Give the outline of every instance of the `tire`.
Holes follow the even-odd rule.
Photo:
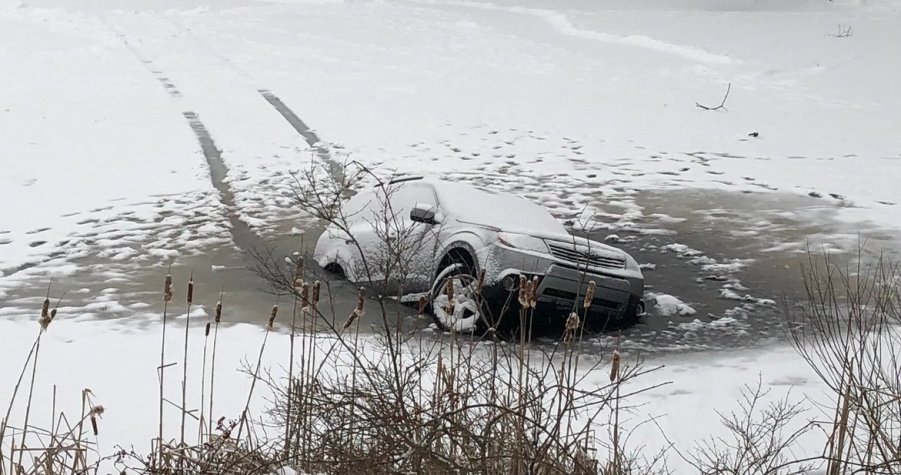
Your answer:
[[[438,327],[445,331],[452,331],[464,333],[472,332],[485,327],[485,312],[483,299],[476,295],[477,278],[468,271],[465,264],[455,263],[448,266],[439,273],[430,292],[431,310],[430,314]],[[454,294],[454,303],[452,312],[448,312],[448,297],[446,289],[448,280],[453,282]]]

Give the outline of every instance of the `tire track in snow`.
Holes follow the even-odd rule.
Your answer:
[[[237,247],[246,252],[250,252],[256,249],[264,249],[264,242],[261,236],[255,233],[251,228],[248,223],[241,219],[234,193],[226,180],[229,171],[222,158],[221,153],[204,124],[200,121],[199,116],[195,111],[187,110],[182,113],[195,135],[197,139],[208,166],[212,185],[219,193],[219,201],[225,208],[232,240]],[[158,81],[168,95],[173,99],[182,99],[183,96],[172,80],[154,66],[154,62],[148,58],[129,40],[127,36],[102,17],[98,18],[109,29]]]
[[[255,249],[263,249],[263,239],[255,233],[245,221],[240,218],[233,191],[226,180],[228,170],[223,161],[219,150],[205,126],[200,120],[198,114],[191,111],[187,111],[182,114],[187,120],[200,145],[208,166],[213,187],[219,192],[221,204],[226,208],[233,242],[241,249],[245,251],[251,251]]]
[[[330,174],[336,179],[340,181],[343,174],[343,167],[331,157],[328,148],[323,146],[318,135],[279,98],[268,89],[256,89],[259,94],[302,136],[306,142],[314,151],[319,159],[324,162]],[[202,37],[196,34],[192,28],[183,24],[171,16],[162,18],[181,31],[198,45],[211,57],[215,58],[229,69],[243,78],[249,83],[254,83],[253,75],[226,56],[222,54]]]
[[[310,147],[314,150],[316,154],[326,165],[331,175],[336,179],[340,181],[343,173],[341,165],[331,157],[327,148],[322,145],[319,136],[303,122],[279,97],[273,94],[270,90],[260,89],[258,91],[266,101],[274,107],[285,119],[304,139]]]

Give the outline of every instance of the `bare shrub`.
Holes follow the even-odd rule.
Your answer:
[[[762,380],[755,386],[746,386],[742,389],[739,410],[730,414],[718,413],[727,435],[710,439],[699,443],[691,454],[689,463],[703,474],[722,474],[763,475],[781,473],[804,473],[812,467],[811,463],[795,462],[794,449],[799,439],[812,429],[808,423],[793,431],[790,427],[805,410],[802,402],[790,402],[789,396],[763,405],[769,391],[762,390]]]
[[[845,473],[901,473],[901,369],[901,293],[901,275],[898,261],[885,255],[868,258],[861,247],[854,261],[842,265],[827,253],[819,258],[810,253],[802,270],[808,299],[802,306],[786,308],[791,322],[792,341],[799,353],[829,389],[834,400],[826,420],[818,421],[828,439],[822,455],[829,475]]]

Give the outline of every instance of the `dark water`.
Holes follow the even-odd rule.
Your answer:
[[[671,234],[616,233],[627,241],[617,244],[633,255],[639,263],[649,263],[656,267],[645,272],[647,291],[674,295],[697,311],[694,315],[660,316],[652,307],[649,315],[638,325],[625,331],[617,337],[623,346],[650,352],[680,349],[735,348],[761,345],[785,337],[786,311],[805,298],[801,268],[811,264],[809,251],[816,261],[826,252],[839,263],[856,257],[858,245],[865,245],[864,253],[871,257],[884,249],[896,253],[899,247],[895,236],[874,226],[862,225],[853,227],[834,220],[835,206],[816,198],[774,193],[746,193],[705,190],[640,192],[634,196],[636,204],[643,208],[644,220],[655,224],[651,228],[668,230]],[[745,265],[735,272],[706,271],[690,258],[663,248],[673,244],[682,244],[720,263],[740,262]],[[723,290],[734,291],[733,297],[751,296],[745,299],[724,298]],[[614,339],[609,336],[596,339],[597,343],[608,344]]]

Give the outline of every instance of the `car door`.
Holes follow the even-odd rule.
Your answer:
[[[379,208],[375,194],[372,190],[358,193],[342,204],[335,224],[329,226],[325,231],[329,244],[322,247],[321,252],[326,255],[326,260],[340,265],[348,279],[355,283],[369,285],[370,281],[377,282],[384,280],[383,276],[378,273],[378,269],[370,263],[373,251],[378,245],[378,239],[371,223],[377,215]]]
[[[388,282],[392,290],[403,295],[428,291],[430,285],[437,242],[437,235],[440,225],[434,222],[425,222],[411,218],[411,213],[415,208],[437,210],[437,199],[433,185],[424,181],[408,181],[386,186],[386,192],[390,205],[385,214],[384,226],[379,233],[385,238],[386,244],[379,260],[389,272]]]
[[[335,231],[331,238],[344,242],[342,255],[347,256],[346,273],[352,281],[373,287],[377,291],[386,295],[405,294],[428,291],[433,270],[433,258],[435,253],[437,226],[412,220],[410,216],[411,210],[419,205],[435,208],[438,203],[432,185],[424,182],[404,182],[375,187],[372,191],[357,194],[342,206],[342,211],[348,232]]]

